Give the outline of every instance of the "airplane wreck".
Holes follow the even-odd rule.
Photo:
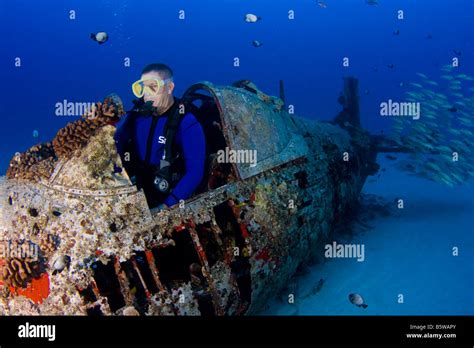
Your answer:
[[[366,177],[379,171],[375,156],[381,147],[389,148],[360,127],[356,78],[345,78],[341,112],[333,122],[317,122],[289,115],[282,99],[265,95],[248,81],[240,81],[231,86],[216,86],[209,82],[194,84],[184,93],[200,109],[197,115],[203,125],[210,152],[206,185],[189,200],[162,211],[149,209],[143,192],[133,185],[115,148],[114,124],[124,113],[120,99],[113,94],[97,105],[87,115],[61,129],[51,143],[37,145],[12,158],[6,179],[0,183],[0,242],[3,253],[0,257],[0,315],[240,315],[258,313],[273,295],[283,288],[299,267],[320,251],[334,229],[355,207]],[[215,160],[216,153],[227,147],[235,150],[246,149],[258,151],[258,161],[252,165],[245,163],[220,163]]]

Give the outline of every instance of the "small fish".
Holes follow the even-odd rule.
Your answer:
[[[71,259],[70,258],[68,255],[64,255],[59,257],[54,261],[53,266],[54,271],[53,272],[54,275],[61,272],[64,268],[69,267]]]
[[[96,34],[92,33],[90,34],[90,38],[94,41],[98,42],[98,44],[104,44],[108,39],[108,34],[105,32],[97,32]]]
[[[446,146],[437,146],[436,149],[437,150],[440,152],[452,153],[452,149]]]
[[[436,119],[436,115],[435,115],[431,113],[425,112],[424,115],[426,118],[431,119]]]
[[[423,99],[423,93],[417,92],[407,92],[407,94],[411,96],[416,98]]]
[[[456,136],[460,136],[461,135],[460,131],[452,128],[450,128],[449,127],[448,132]]]
[[[458,147],[464,149],[462,148],[466,148],[465,144],[461,141],[455,139],[451,141],[453,145],[454,143],[455,147]],[[452,157],[450,156],[449,156],[450,158]]]
[[[258,40],[254,40],[252,43],[253,46],[256,47],[261,47],[263,44],[259,41]]]
[[[400,30],[398,28],[397,30],[393,32],[393,36],[394,35],[398,36],[400,34]]]
[[[34,130],[33,132],[33,136],[34,138],[38,138],[39,136],[39,131],[38,130]]]
[[[316,284],[311,291],[310,295],[314,295],[318,293],[319,293],[322,288],[324,284],[324,280],[322,277]]]
[[[459,50],[453,49],[453,52],[456,54],[454,55],[461,56],[462,52]]]
[[[385,156],[387,159],[392,160],[396,160],[397,158],[397,157],[389,154]]]
[[[250,23],[255,23],[263,18],[261,18],[261,17],[251,13],[249,13],[244,16],[244,18],[245,22]]]
[[[357,294],[349,294],[349,301],[353,304],[359,307],[366,308],[368,307],[368,305],[364,303],[364,300],[361,295]]]
[[[422,85],[418,83],[412,83],[414,82],[410,83],[412,85],[419,88],[423,88],[423,86]]]
[[[430,34],[427,34],[426,39],[432,39],[433,38],[432,34],[428,33]]]
[[[455,180],[456,182],[460,184],[464,183],[465,179],[464,181],[459,175],[455,173],[451,173],[451,175]]]
[[[365,95],[369,95],[370,91],[367,89],[365,89],[364,93]]]
[[[387,67],[391,69],[392,69],[396,66],[393,64],[388,64]]]
[[[448,111],[453,112],[453,113],[458,111],[458,109],[457,108],[453,106],[453,107],[447,109]]]
[[[466,125],[469,125],[473,122],[469,119],[467,119],[465,118],[459,117],[458,120],[462,123]]]
[[[400,87],[404,87],[404,82],[400,82],[399,85]]]
[[[427,162],[425,165],[425,168],[429,170],[435,171],[436,172],[440,172],[441,170],[441,168],[437,165],[431,162]]]
[[[443,177],[438,177],[439,180],[447,185],[451,187],[453,187],[452,181],[451,183],[450,180]]]
[[[453,159],[453,156],[451,155],[441,154],[440,156],[443,160],[449,162],[447,163],[452,163]]]
[[[438,177],[444,179],[449,182],[450,185],[452,185],[452,180],[450,176],[445,173],[441,171],[438,173]]]
[[[366,4],[370,5],[371,6],[377,6],[378,4],[378,0],[366,0]]]
[[[323,8],[327,8],[327,4],[326,3],[322,1],[318,1],[317,3],[319,7]]]
[[[426,76],[428,75],[426,75],[422,73],[416,73],[417,75],[425,79],[429,78]]]
[[[438,86],[438,83],[434,81],[429,80],[425,82],[432,85]]]
[[[453,66],[448,64],[446,65],[444,65],[441,69],[441,70],[449,72],[453,69]]]

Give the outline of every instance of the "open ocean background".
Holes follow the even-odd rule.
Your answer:
[[[141,69],[151,62],[165,62],[175,71],[176,95],[180,96],[188,86],[203,79],[218,84],[229,84],[238,79],[251,79],[263,92],[278,95],[278,80],[284,80],[287,103],[294,105],[296,114],[315,120],[331,120],[340,110],[337,98],[342,87],[342,77],[350,74],[359,78],[361,116],[363,127],[374,133],[389,132],[390,120],[379,116],[380,103],[389,99],[403,100],[408,83],[417,79],[416,73],[420,72],[438,82],[442,67],[457,56],[461,63],[455,72],[474,76],[474,0],[380,0],[378,6],[369,6],[362,0],[325,0],[326,8],[313,0],[230,0],[219,2],[214,0],[70,1],[0,0],[0,32],[2,36],[0,59],[0,112],[2,124],[0,128],[0,174],[4,174],[11,158],[16,151],[24,151],[34,144],[52,139],[59,128],[80,117],[59,117],[55,115],[55,104],[65,99],[72,102],[96,102],[114,91],[122,97],[128,109],[132,101],[131,83],[139,78]],[[388,201],[402,195],[407,203],[401,215],[379,218],[372,222],[373,230],[357,233],[354,242],[366,244],[366,260],[336,259],[313,267],[308,274],[295,279],[298,291],[295,305],[275,298],[264,314],[328,315],[333,314],[474,314],[474,210],[472,182],[452,188],[408,175],[399,171],[381,155],[380,166],[386,169],[377,180],[367,183],[364,192],[381,196]],[[348,293],[359,292],[370,306],[365,310],[349,304]],[[103,46],[90,40],[90,32],[106,31],[110,38]],[[245,13],[255,13],[263,18],[252,25],[243,21]],[[325,283],[317,294],[306,296],[322,277]],[[350,67],[342,67],[342,57],[350,57]],[[240,68],[233,67],[233,57],[240,57]],[[453,246],[459,247],[459,257],[451,256]],[[397,20],[398,9],[404,10],[404,20]],[[185,20],[178,20],[179,10],[185,10]],[[295,20],[288,20],[288,10],[294,10]],[[252,45],[253,39],[262,42],[263,46],[257,48]],[[397,303],[398,294],[404,294],[404,304]],[[126,57],[131,59],[131,67],[123,66]],[[15,67],[15,57],[21,58],[21,67]],[[75,11],[75,20],[68,18],[71,10]]]

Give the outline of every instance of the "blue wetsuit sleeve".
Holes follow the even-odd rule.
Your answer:
[[[124,115],[116,125],[116,130],[114,136],[115,141],[118,154],[122,156],[124,151],[125,145],[131,137],[129,124],[130,122],[131,116],[127,113],[128,114]]]
[[[192,114],[188,114],[181,123],[178,132],[181,139],[182,149],[185,165],[185,171],[184,175],[164,202],[168,206],[172,206],[180,202],[178,200],[185,200],[190,197],[197,188],[203,179],[206,151],[206,146],[204,133],[200,124]]]

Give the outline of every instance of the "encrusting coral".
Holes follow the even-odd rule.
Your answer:
[[[12,242],[11,248],[22,251],[16,255],[6,259],[0,267],[0,276],[2,280],[6,285],[16,287],[25,287],[30,283],[33,278],[37,278],[41,273],[41,264],[37,253],[35,254],[27,243]]]
[[[10,178],[25,179],[31,181],[37,181],[40,177],[44,177],[48,178],[52,173],[54,169],[54,164],[57,159],[54,152],[53,145],[50,143],[45,143],[41,144],[38,144],[32,147],[24,153],[17,153],[12,159],[6,173],[7,177]]]
[[[51,143],[38,144],[32,147],[24,153],[17,153],[12,159],[6,174],[9,179],[16,178],[35,182],[39,181],[43,178],[48,179],[54,171],[55,165],[58,160],[66,160],[72,157],[76,151],[80,149],[87,144],[88,140],[100,129],[106,125],[115,123],[124,113],[123,105],[119,97],[113,93],[105,98],[103,103],[99,102],[94,105],[81,119],[67,124],[66,126],[59,130]]]
[[[63,128],[59,130],[53,141],[54,152],[59,159],[67,159],[71,157],[75,151],[83,147],[99,128],[115,122],[124,112],[122,102],[113,95],[106,97],[103,103],[98,103],[87,113],[83,117],[83,119],[70,123]]]

